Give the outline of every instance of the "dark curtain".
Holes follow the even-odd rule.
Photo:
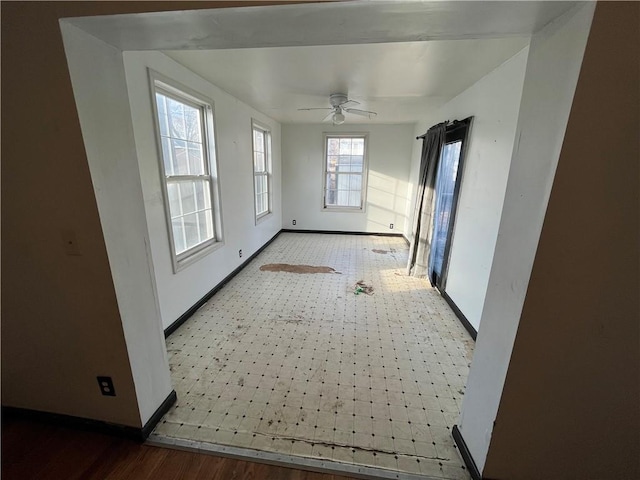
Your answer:
[[[438,164],[445,139],[447,122],[443,122],[430,128],[423,138],[422,152],[418,188],[414,212],[413,231],[412,239],[410,244],[409,259],[407,267],[407,274],[419,277],[428,276],[428,266],[431,248],[433,230],[432,226],[435,204],[435,183]]]

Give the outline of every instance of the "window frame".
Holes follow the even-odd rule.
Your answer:
[[[251,143],[252,147],[251,156],[251,160],[253,175],[254,216],[256,225],[273,213],[272,206],[272,135],[270,127],[252,118],[251,123]],[[260,130],[264,136],[264,140],[263,144],[265,156],[265,172],[256,172],[254,155],[256,150],[254,130]],[[267,211],[258,214],[257,209],[257,203],[256,180],[259,175],[267,177]]]
[[[366,209],[366,204],[368,177],[368,152],[369,132],[324,132],[323,137],[323,153],[322,186],[321,190],[322,196],[321,211],[327,212],[365,213]],[[362,178],[361,183],[361,197],[360,207],[334,205],[326,205],[327,177],[328,173],[328,140],[331,138],[362,138],[364,141]]]
[[[218,170],[217,144],[214,114],[214,102],[210,99],[175,81],[149,68],[150,93],[160,179],[172,266],[174,274],[189,265],[219,248],[223,245],[223,235]],[[166,175],[159,116],[156,100],[157,93],[199,110],[201,118],[201,129],[203,161],[205,171],[205,175]],[[176,253],[176,245],[173,229],[168,190],[169,177],[187,179],[201,179],[208,180],[211,205],[211,219],[213,230],[213,237],[198,244],[180,253]]]

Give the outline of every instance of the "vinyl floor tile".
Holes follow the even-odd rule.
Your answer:
[[[179,399],[155,429],[154,436],[188,439],[302,456],[320,458],[451,479],[469,479],[449,431],[458,418],[474,343],[441,296],[426,280],[405,276],[408,248],[403,239],[395,237],[286,233],[282,234],[166,340],[173,385]],[[335,273],[303,274],[260,270],[262,265],[278,263],[332,267]],[[371,295],[355,292],[359,280],[374,289]]]

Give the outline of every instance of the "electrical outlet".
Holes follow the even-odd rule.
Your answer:
[[[390,229],[393,229],[394,228],[394,224],[392,222],[389,226]]]
[[[242,249],[240,249],[239,252],[239,257],[242,258]]]
[[[98,376],[97,378],[101,391],[102,395],[107,396],[116,396],[116,395],[112,379],[111,377],[103,376]]]
[[[294,220],[296,219],[292,220],[292,225],[294,225],[295,227],[296,223],[296,220]]]

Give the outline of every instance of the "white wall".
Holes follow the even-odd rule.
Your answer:
[[[284,124],[282,129],[283,189],[283,228],[300,229],[388,233],[403,233],[406,221],[406,198],[413,141],[413,125],[362,125],[346,124],[339,126],[323,124]],[[322,210],[323,142],[323,132],[368,132],[368,182],[365,208],[363,212],[331,212]],[[389,227],[390,223],[395,225],[393,231]],[[295,218],[297,225],[291,225]]]
[[[160,52],[124,52],[124,59],[142,187],[162,323],[165,329],[278,232],[282,226],[281,199],[280,124],[219,89]],[[172,265],[168,232],[160,180],[161,176],[154,128],[148,67],[213,100],[223,224],[223,246],[174,274]],[[271,128],[272,136],[273,180],[273,213],[256,224],[254,214],[251,126],[252,118]],[[244,253],[241,259],[238,253],[241,248]]]
[[[416,125],[415,136],[422,135],[432,125],[446,120],[463,119],[470,116],[474,117],[468,141],[468,148],[462,172],[462,181],[452,241],[449,267],[445,290],[475,328],[479,327],[499,225],[514,141],[528,51],[527,47],[439,109],[429,113],[428,118]],[[414,142],[411,175],[413,192],[418,180],[422,142]],[[411,200],[410,207],[412,211],[415,200]]]
[[[63,21],[61,25],[74,94],[110,265],[123,328],[139,412],[138,426],[143,425],[172,391],[168,364],[155,289],[153,287],[153,271],[140,177],[136,155],[123,62],[121,52]],[[120,378],[114,378],[115,389],[118,396]],[[109,368],[102,372],[96,370],[95,375],[110,375]]]
[[[552,185],[595,6],[594,1],[581,6],[553,22],[532,37],[523,90],[513,156],[509,173],[504,205],[479,332],[462,408],[460,430],[479,469],[483,470],[499,403],[501,396],[539,238]]]

